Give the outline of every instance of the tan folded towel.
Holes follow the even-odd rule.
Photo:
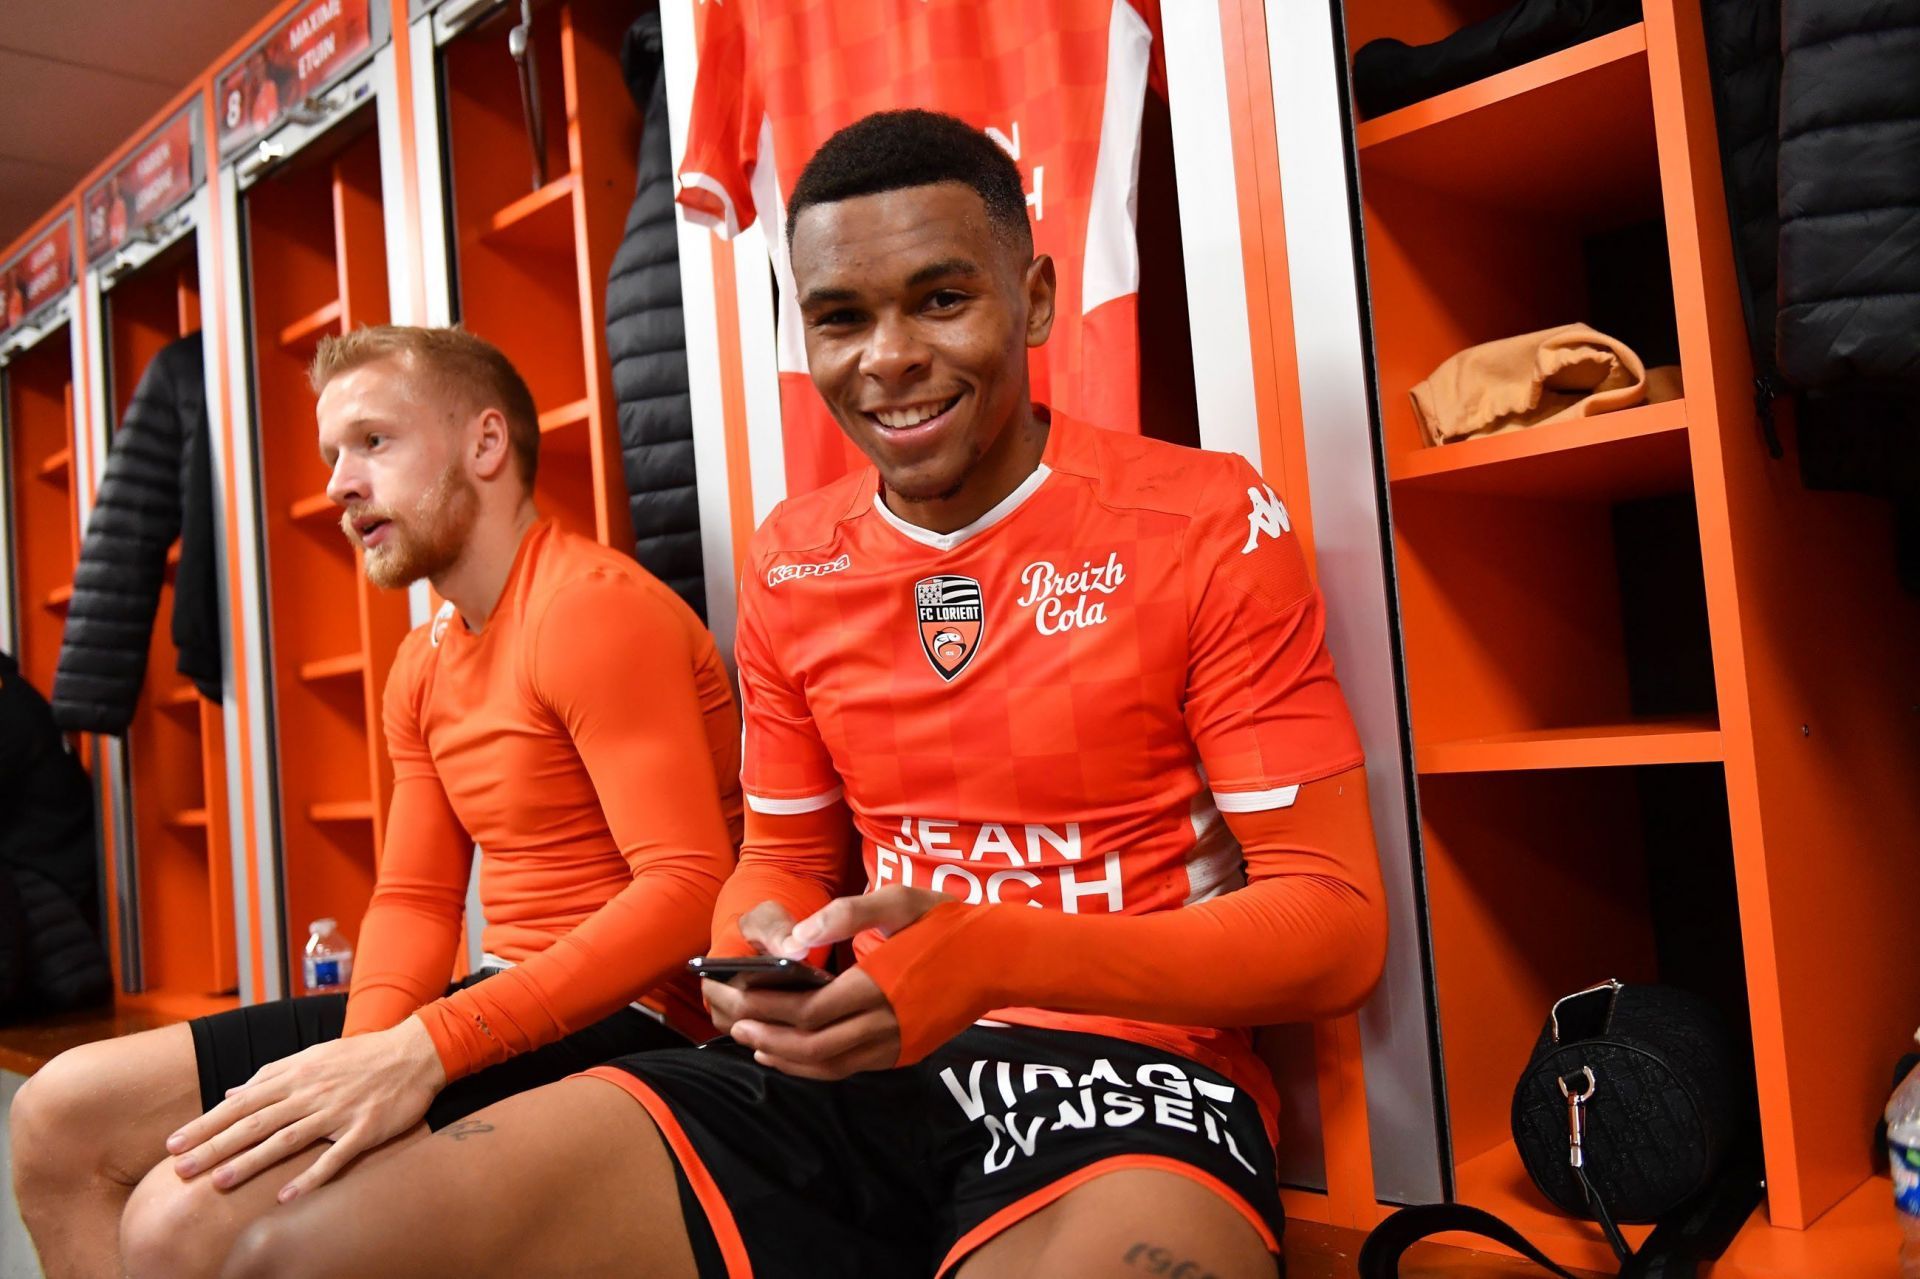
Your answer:
[[[1580,323],[1479,344],[1449,358],[1411,392],[1415,410],[1429,443],[1441,444],[1469,437],[1517,430],[1561,419],[1584,417],[1637,405],[1649,401],[1649,376],[1639,357],[1624,344]],[[1678,368],[1658,378],[1656,400],[1678,396]]]

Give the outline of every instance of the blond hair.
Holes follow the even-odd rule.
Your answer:
[[[473,414],[494,407],[506,420],[517,471],[530,492],[537,472],[540,433],[535,405],[527,385],[506,355],[491,343],[459,327],[375,325],[321,340],[309,371],[311,386],[317,396],[333,378],[365,365],[392,358],[409,358],[456,408]]]

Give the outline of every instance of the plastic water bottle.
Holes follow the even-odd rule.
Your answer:
[[[323,918],[310,923],[309,937],[304,949],[304,977],[306,991],[310,994],[344,993],[350,984],[353,958],[353,949],[332,918]]]
[[[1916,1067],[1896,1089],[1886,1109],[1890,1162],[1897,1212],[1901,1227],[1900,1275],[1905,1279],[1920,1279],[1920,1067]]]

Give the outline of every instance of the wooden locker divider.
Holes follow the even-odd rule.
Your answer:
[[[0,374],[5,384],[7,437],[11,456],[7,470],[12,479],[12,542],[15,559],[15,614],[19,640],[17,656],[22,673],[44,696],[50,695],[79,551],[73,456],[73,417],[74,391],[69,330],[65,324],[13,359]]]
[[[231,858],[225,795],[224,725],[218,704],[206,700],[177,671],[171,631],[179,541],[168,550],[162,589],[149,646],[146,676],[127,735],[132,816],[138,872],[143,968],[147,994],[189,1001],[182,1006],[204,1012],[202,997],[215,996],[214,1006],[226,1006],[238,983]],[[116,282],[105,296],[104,319],[111,420],[116,430],[149,363],[163,346],[199,328],[200,302],[194,239],[191,235]]]
[[[458,311],[463,325],[501,347],[525,376],[537,404],[542,437],[537,489],[539,508],[569,529],[630,552],[633,544],[605,341],[605,286],[633,196],[640,120],[620,73],[618,49],[632,10],[616,4],[572,0],[536,10],[534,40],[544,104],[546,184],[532,190],[532,163],[515,70],[505,40],[513,15],[508,12],[451,42],[443,52],[443,111],[448,141]]]
[[[308,921],[331,916],[353,938],[371,893],[391,780],[379,731],[380,697],[393,656],[409,625],[406,593],[376,590],[365,578],[359,554],[338,528],[339,511],[324,493],[328,473],[318,457],[308,367],[321,337],[390,319],[377,137],[369,109],[244,193],[262,514],[264,533],[288,972],[298,974]]]
[[[1767,461],[1748,393],[1747,345],[1732,273],[1699,14],[1671,0],[1647,0],[1645,21],[1357,125],[1356,140],[1448,1107],[1457,1199],[1504,1215],[1568,1265],[1613,1266],[1596,1228],[1554,1213],[1532,1188],[1507,1132],[1510,1092],[1553,998],[1604,978],[1670,981],[1705,992],[1753,1039],[1772,1222],[1757,1214],[1717,1274],[1841,1273],[1892,1265],[1894,1241],[1885,1184],[1867,1177],[1872,1115],[1901,1042],[1887,1030],[1919,992],[1893,961],[1898,909],[1867,910],[1900,892],[1893,842],[1912,830],[1915,800],[1886,785],[1886,765],[1852,774],[1900,812],[1848,823],[1851,852],[1822,861],[1805,841],[1816,795],[1794,769],[1847,773],[1846,757],[1915,760],[1917,742],[1896,711],[1914,701],[1908,677],[1873,708],[1842,685],[1890,674],[1893,637],[1920,637],[1920,616],[1897,595],[1885,525],[1842,500],[1803,493],[1791,463]],[[1638,298],[1651,334],[1667,326],[1683,371],[1684,399],[1432,448],[1423,441],[1407,392],[1450,355],[1477,343],[1595,317],[1609,284],[1589,260],[1594,242],[1638,229],[1668,254]],[[1497,0],[1348,0],[1347,49],[1384,35],[1422,44],[1498,10]],[[1788,601],[1816,578],[1836,625],[1791,615]],[[1821,724],[1842,745],[1805,748],[1786,717]],[[1877,574],[1885,598],[1828,579]],[[1865,561],[1845,575],[1816,568],[1819,554]],[[1879,612],[1882,640],[1858,642],[1858,624]],[[1813,549],[1781,553],[1783,522]]]

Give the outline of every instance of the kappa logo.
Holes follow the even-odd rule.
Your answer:
[[[820,576],[846,570],[850,567],[850,555],[844,554],[834,560],[820,563],[778,565],[768,570],[767,581],[769,587],[776,587],[785,582],[801,578]]]
[[[430,631],[430,645],[437,648],[441,643],[455,613],[455,605],[450,600],[443,603],[433,619]]]
[[[1284,506],[1270,487],[1259,488],[1249,487],[1247,492],[1252,504],[1252,510],[1248,517],[1249,533],[1241,554],[1251,554],[1262,534],[1278,539],[1282,533],[1291,531],[1290,517]]]
[[[914,583],[917,622],[923,649],[935,671],[945,681],[951,682],[969,665],[979,650],[984,636],[984,612],[982,588],[976,580],[958,575],[937,575]]]

